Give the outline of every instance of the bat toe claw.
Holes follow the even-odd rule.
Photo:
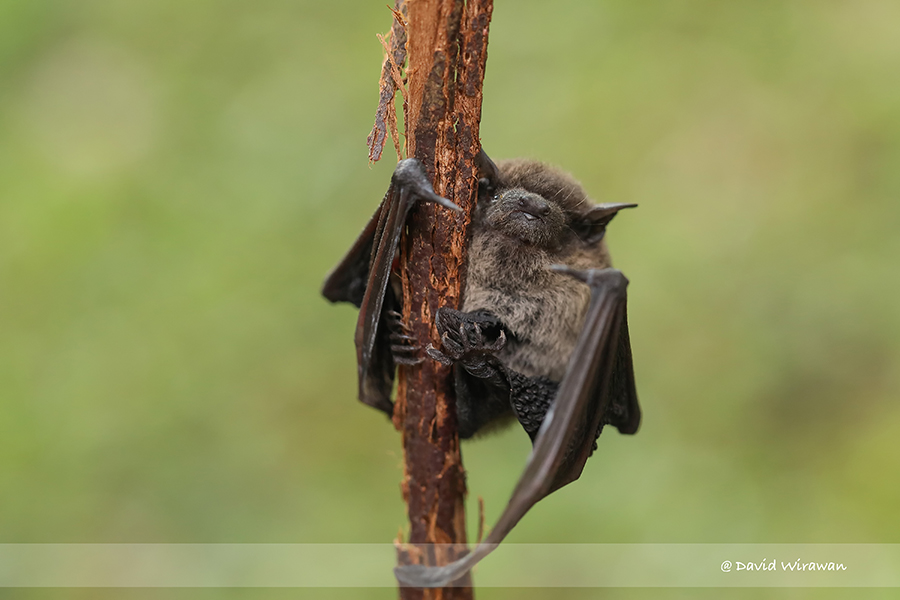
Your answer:
[[[398,344],[394,344],[390,346],[392,353],[402,353],[402,354],[418,352],[421,348],[421,346],[415,345]]]
[[[442,345],[445,351],[449,353],[452,357],[457,359],[463,355],[464,351],[464,346],[452,338],[446,332],[442,337]]]
[[[505,332],[501,330],[500,334],[497,340],[491,345],[487,346],[487,349],[494,353],[498,352],[504,348],[506,343],[506,337]]]
[[[393,333],[389,336],[392,342],[393,341],[397,343],[410,343],[415,341],[417,339],[413,336],[399,333]]]
[[[424,358],[420,357],[408,358],[394,355],[394,363],[403,365],[408,366],[412,366],[420,364],[424,362]]]
[[[466,332],[466,324],[462,323],[459,327],[459,337],[463,350],[466,351],[470,350],[472,347],[469,337]]]
[[[426,349],[426,354],[431,358],[436,361],[448,366],[452,366],[453,360],[449,357],[429,344]]]

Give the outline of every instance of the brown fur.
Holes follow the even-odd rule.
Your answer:
[[[572,176],[540,162],[522,159],[499,162],[500,179],[492,193],[480,197],[473,226],[463,311],[486,310],[498,317],[512,335],[506,346],[497,356],[506,366],[527,376],[545,376],[555,381],[561,380],[582,327],[590,295],[586,285],[568,276],[549,271],[548,267],[554,263],[582,269],[611,267],[604,241],[588,244],[576,234],[573,225],[594,206],[581,186]],[[541,219],[525,219],[516,205],[517,199],[536,193],[550,204],[550,212]]]

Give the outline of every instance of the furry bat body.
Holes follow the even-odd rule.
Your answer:
[[[442,337],[440,349],[427,347],[428,357],[453,366],[460,436],[470,438],[490,425],[514,414],[534,443],[532,455],[506,510],[486,540],[461,560],[443,567],[401,566],[395,571],[402,584],[418,586],[442,586],[459,578],[501,541],[534,503],[558,488],[578,478],[604,424],[611,423],[623,433],[635,433],[640,422],[625,311],[625,277],[612,268],[603,238],[607,224],[626,204],[594,205],[573,177],[541,163],[521,159],[501,162],[499,167],[482,153],[478,200],[473,217],[462,311],[440,307],[435,322]],[[422,361],[421,348],[405,335],[391,312],[400,304],[389,284],[391,266],[407,212],[417,198],[457,208],[434,194],[419,162],[410,159],[400,163],[382,205],[353,248],[326,281],[323,294],[332,301],[349,301],[361,307],[357,333],[360,400],[391,414],[390,392],[395,364]]]

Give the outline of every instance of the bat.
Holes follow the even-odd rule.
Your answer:
[[[479,156],[479,193],[473,217],[462,309],[438,308],[435,323],[441,338],[441,348],[426,347],[427,357],[452,366],[460,437],[466,440],[506,420],[517,420],[533,441],[533,450],[508,505],[490,534],[468,555],[446,566],[403,565],[394,570],[400,584],[418,587],[443,587],[457,580],[497,546],[536,502],[579,477],[604,425],[611,424],[622,433],[635,434],[640,422],[626,312],[626,277],[612,267],[604,239],[606,227],[619,211],[634,204],[593,204],[575,178],[543,163],[522,159],[494,163],[483,151]],[[327,278],[322,293],[331,301],[350,301],[360,308],[356,337],[360,401],[392,414],[390,395],[395,365],[422,361],[421,347],[406,334],[397,312],[400,296],[390,282],[396,248],[409,211],[417,200],[434,202],[454,211],[459,208],[434,193],[421,162],[408,158],[398,164],[383,202],[347,255]]]

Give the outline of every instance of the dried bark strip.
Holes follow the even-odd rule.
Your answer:
[[[390,65],[391,75],[393,79],[395,89],[400,90],[405,104],[406,95],[405,88],[399,66],[395,63],[391,48],[383,36],[377,35],[378,38],[385,50],[386,56],[385,61],[385,65]],[[396,113],[392,105],[389,110],[385,104],[385,115],[387,123],[398,159],[398,161],[403,160],[404,156],[401,150],[398,131]],[[372,158],[372,149],[370,146],[370,162],[376,162]],[[376,127],[373,128],[373,134],[378,124],[378,114],[376,114]],[[379,105],[379,111],[383,108]],[[382,142],[381,149],[385,143]],[[395,18],[399,13],[395,13]],[[370,134],[370,143],[372,134]]]
[[[390,35],[390,49],[386,51],[380,81],[380,96],[373,128],[367,139],[370,162],[377,162],[381,157],[387,136],[387,130],[390,129],[398,157],[402,159],[396,127],[396,114],[394,110],[394,99],[397,89],[403,89],[398,80],[400,76],[399,69],[406,61],[407,30],[404,18],[406,13],[405,0],[396,0],[393,23]],[[404,95],[404,115],[406,112],[407,99]],[[380,41],[385,45],[385,40],[379,36]]]
[[[479,133],[483,81],[492,0],[407,0],[408,40],[408,87],[406,121],[408,155],[422,160],[434,184],[435,191],[460,205],[466,211],[463,216],[425,204],[418,206],[410,217],[408,234],[401,243],[401,269],[404,291],[404,317],[412,333],[423,344],[439,344],[433,313],[439,306],[459,307],[466,254],[466,231],[477,194],[477,172],[474,161],[480,148]],[[395,423],[403,433],[405,472],[403,487],[410,521],[410,542],[452,544],[442,556],[422,556],[410,547],[403,549],[399,560],[440,564],[454,560],[467,551],[464,512],[465,476],[459,451],[455,406],[448,368],[428,359],[418,366],[400,368]],[[447,588],[440,590],[402,589],[402,598],[472,598],[471,588]]]

